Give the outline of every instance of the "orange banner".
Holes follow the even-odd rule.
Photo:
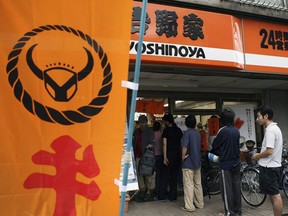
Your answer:
[[[169,64],[185,64],[198,66],[213,67],[230,68],[238,70],[244,68],[244,57],[243,50],[241,20],[237,17],[187,8],[174,7],[157,4],[148,3],[145,24],[145,32],[142,50],[143,55],[142,58],[144,62],[155,62]],[[140,24],[141,6],[140,2],[133,2],[131,37],[130,48],[131,59],[135,61],[138,48],[138,41]]]
[[[220,128],[219,123],[219,118],[216,116],[212,116],[212,117],[208,119],[208,128],[209,136],[216,136]]]
[[[17,216],[22,215],[61,216],[118,215],[120,206],[119,189],[113,182],[120,177],[120,172],[126,111],[126,89],[121,87],[121,81],[127,79],[129,56],[129,47],[132,1],[54,0],[31,1],[13,0],[0,0],[0,88],[1,112],[2,120],[0,126],[1,149],[0,156],[0,203],[1,215]]]
[[[246,66],[246,71],[253,71],[262,72],[279,73],[288,74],[288,56],[287,58],[288,50],[288,26],[280,24],[266,22],[255,20],[243,19],[244,27],[245,54]]]
[[[153,114],[163,114],[164,112],[164,100],[159,101],[151,100],[137,100],[136,103],[136,112],[139,112]]]

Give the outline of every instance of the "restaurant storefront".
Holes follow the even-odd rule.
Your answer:
[[[198,121],[206,120],[209,116],[219,114],[224,106],[231,105],[251,104],[256,107],[263,104],[271,106],[276,112],[275,119],[285,132],[287,119],[280,115],[288,104],[287,94],[288,84],[288,26],[284,24],[221,13],[187,8],[148,3],[145,24],[145,29],[142,50],[142,59],[139,86],[139,94],[140,100],[154,100],[159,101],[163,100],[166,105],[164,111],[179,115],[195,114]],[[130,65],[129,80],[132,81],[134,65],[138,48],[138,41],[140,25],[141,3],[134,2],[133,7],[130,48]],[[224,80],[233,78],[233,82],[228,85]],[[279,88],[280,80],[282,85],[287,86]],[[268,85],[275,81],[275,86]],[[242,83],[240,88],[236,83]],[[284,141],[288,135],[284,134]]]

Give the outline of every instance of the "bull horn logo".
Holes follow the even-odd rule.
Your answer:
[[[29,48],[26,56],[26,60],[29,67],[34,74],[40,79],[44,81],[45,88],[51,97],[55,100],[61,102],[65,102],[70,100],[75,94],[77,90],[78,82],[82,80],[91,73],[94,63],[92,55],[90,51],[84,47],[83,47],[88,57],[88,61],[85,67],[81,71],[77,73],[71,70],[73,67],[71,69],[61,66],[61,63],[55,64],[54,62],[54,66],[43,71],[34,63],[32,56],[33,51],[37,45],[36,43]],[[59,84],[55,81],[55,77],[59,76],[59,74],[66,75],[64,76],[68,78]]]
[[[15,98],[20,102],[27,111],[44,121],[51,123],[56,123],[67,126],[75,124],[84,123],[88,121],[101,112],[109,100],[109,96],[113,85],[113,77],[112,68],[107,54],[100,44],[93,38],[81,31],[65,25],[44,25],[27,32],[18,40],[9,54],[6,69],[8,81],[13,90]],[[38,44],[30,44],[26,55],[22,51],[32,37],[36,37],[44,33],[52,34],[56,31],[78,38],[86,43],[85,47],[89,46],[94,55],[92,59],[92,54],[84,47],[83,47],[88,57],[86,66],[78,72],[75,72],[74,68],[63,63],[56,63],[50,64],[44,69],[34,63],[32,56],[34,50]],[[69,101],[64,103],[66,109],[57,109],[49,105],[44,104],[32,97],[23,84],[19,76],[23,69],[22,65],[18,65],[18,62],[22,60],[22,54],[25,55],[27,65],[38,79],[44,83],[46,90],[55,101],[68,101],[74,96],[77,91],[77,86],[79,82],[88,76],[92,71],[95,61],[99,62],[100,70],[97,70],[97,76],[102,80],[101,85],[92,85],[96,87],[91,90],[92,96],[88,102],[84,104],[79,104],[80,107],[71,109]]]

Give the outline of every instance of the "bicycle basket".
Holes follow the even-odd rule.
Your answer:
[[[249,151],[252,151],[253,150],[255,145],[255,141],[251,140],[247,140],[245,143],[246,147]]]

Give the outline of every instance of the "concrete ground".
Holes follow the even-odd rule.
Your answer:
[[[178,200],[175,202],[168,201],[164,202],[162,201],[158,201],[138,202],[133,200],[129,202],[128,211],[124,216],[189,216],[193,215],[198,216],[218,216],[218,213],[223,212],[223,203],[220,195],[215,195],[210,197],[206,196],[204,199],[205,203],[205,207],[202,209],[198,209],[194,212],[186,212],[180,209],[184,205],[183,196],[178,196]],[[269,197],[267,197],[263,205],[258,207],[254,207],[250,206],[242,199],[242,209],[243,213],[242,216],[272,216],[273,214],[272,208]],[[281,192],[284,207],[283,214],[288,216],[288,198]]]

